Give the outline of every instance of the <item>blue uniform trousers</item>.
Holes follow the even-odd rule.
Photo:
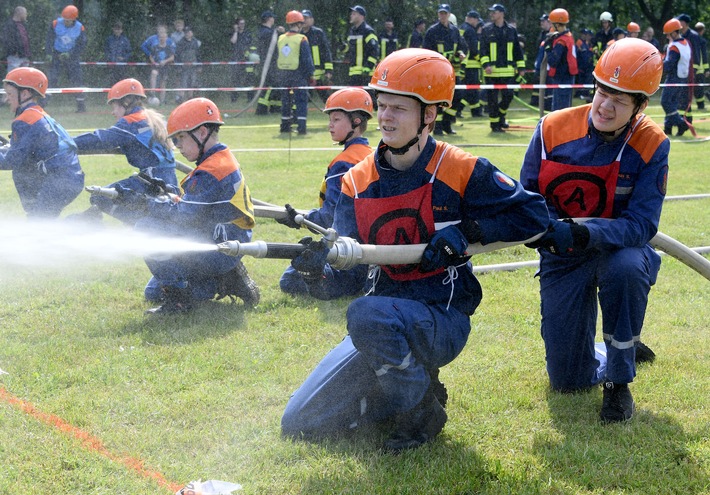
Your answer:
[[[647,244],[644,248],[623,248],[618,250],[602,252],[591,250],[575,257],[562,257],[543,251],[540,269],[542,336],[545,344],[548,376],[553,389],[567,391],[590,388],[604,380],[620,383],[632,383],[636,373],[634,343],[638,341],[643,324],[650,288],[655,282],[660,265],[660,256]],[[606,348],[606,363],[602,352],[596,352],[594,343],[598,303],[601,308],[603,337]]]
[[[451,307],[447,310],[445,305],[431,305],[407,299],[375,296],[366,296],[354,300],[349,307],[347,314],[349,336],[327,355],[290,399],[282,419],[282,432],[286,435],[312,437],[333,436],[346,433],[360,426],[390,418],[396,414],[410,410],[421,401],[430,383],[429,370],[437,369],[451,362],[465,346],[470,330],[470,319],[467,315]]]

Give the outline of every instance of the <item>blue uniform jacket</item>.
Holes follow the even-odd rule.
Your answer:
[[[17,111],[16,119],[12,123],[12,134],[9,148],[6,153],[0,155],[0,170],[12,170],[17,174],[21,174],[25,171],[35,171],[39,168],[50,172],[62,169],[78,174],[82,174],[77,153],[77,147],[74,141],[58,123],[36,104],[32,103]]]
[[[505,175],[486,159],[474,156],[460,149],[430,138],[418,159],[409,170],[402,172],[389,167],[378,150],[344,176],[341,195],[335,211],[334,227],[339,234],[364,242],[359,235],[355,212],[351,174],[366,174],[370,179],[364,190],[359,183],[357,190],[359,198],[383,198],[404,194],[428,184],[436,165],[433,155],[445,146],[450,146],[433,182],[432,205],[435,223],[444,225],[472,219],[480,226],[483,244],[501,241],[520,241],[528,239],[544,231],[549,221],[543,197],[524,190],[522,185]],[[414,281],[400,282],[391,279],[381,270],[374,295],[411,299],[430,304],[447,304],[451,297],[451,305],[470,316],[480,302],[480,287],[468,265],[458,268],[458,279],[444,283],[449,275],[445,272]]]
[[[169,184],[178,185],[174,174],[175,162],[172,150],[153,141],[151,131],[140,107],[136,107],[131,110],[113,126],[107,129],[99,129],[93,132],[79,135],[74,138],[77,146],[81,151],[102,150],[106,151],[119,148],[131,165],[141,170],[149,168],[173,169],[172,173],[165,173],[158,175]],[[172,180],[165,179],[166,174],[169,178],[172,174]]]
[[[592,220],[585,223],[590,232],[589,248],[614,249],[624,247],[643,247],[656,234],[665,193],[668,167],[669,140],[655,123],[646,116],[636,129],[622,155],[614,199],[612,217],[616,221]],[[567,164],[590,166],[604,166],[613,162],[621,149],[627,134],[623,134],[611,142],[605,142],[593,128],[590,115],[591,105],[584,105],[552,113],[537,126],[525,156],[521,172],[521,182],[527,190],[541,193],[538,183],[541,161],[541,133],[544,127],[544,139],[548,159]],[[551,218],[558,218],[553,202],[547,200]]]

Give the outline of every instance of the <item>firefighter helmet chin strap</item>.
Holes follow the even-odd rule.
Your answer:
[[[632,115],[628,121],[623,125],[617,129],[612,131],[601,131],[595,128],[592,121],[592,126],[596,133],[603,137],[613,138],[621,131],[625,130],[630,127],[635,118],[638,114],[640,109],[640,105],[637,105]]]
[[[349,133],[345,137],[343,140],[338,142],[339,145],[343,145],[351,139],[355,131],[362,123],[362,117],[354,117],[350,114],[348,114],[351,124],[351,129]],[[356,120],[359,120],[359,122],[355,123]]]
[[[187,133],[193,140],[198,146],[198,156],[196,162],[199,163],[201,162],[204,154],[204,148],[206,143],[210,138],[214,132],[215,129],[212,127],[205,127],[209,130],[203,141],[200,141],[195,135],[193,130]]]
[[[395,155],[403,155],[407,153],[413,145],[418,143],[423,130],[427,126],[424,122],[425,118],[425,111],[426,105],[421,101],[420,112],[420,124],[415,137],[403,146],[398,148],[394,148],[386,144],[384,146],[384,151],[389,151]]]
[[[23,88],[13,85],[17,90],[17,95],[18,107],[16,113],[20,111],[26,103],[30,101],[34,98],[34,91],[27,88]],[[27,90],[30,96],[24,99],[21,99],[21,95],[23,90]]]

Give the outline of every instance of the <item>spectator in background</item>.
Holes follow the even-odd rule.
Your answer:
[[[691,72],[689,76],[689,82],[694,83],[704,83],[704,68],[707,62],[707,50],[703,53],[703,44],[699,35],[695,30],[690,28],[691,19],[688,14],[681,14],[676,17],[680,22],[682,27],[681,32],[682,37],[690,42],[692,57]],[[689,88],[688,103],[688,107],[685,113],[685,117],[691,124],[693,120],[692,113],[692,99],[694,95],[697,100],[698,109],[704,109],[704,89],[701,85]]]
[[[389,18],[384,21],[384,30],[380,32],[379,36],[380,50],[380,60],[384,59],[387,55],[400,48],[400,44],[397,33],[394,29],[394,23],[392,19]]]
[[[581,30],[579,39],[576,42],[576,48],[578,69],[577,84],[593,84],[594,54],[592,51],[592,40],[593,34],[590,29],[585,28]],[[591,90],[586,88],[579,88],[576,93],[579,98],[591,103]]]
[[[544,12],[539,19],[540,31],[537,41],[537,53],[534,65],[534,76],[533,83],[537,85],[540,81],[540,77],[541,67],[545,53],[545,41],[552,28],[548,14]],[[534,106],[539,106],[539,89],[533,89],[531,95],[530,104]],[[548,91],[545,96],[546,99],[544,109],[548,112],[551,108],[551,96]]]
[[[472,10],[467,13],[462,31],[465,43],[468,48],[467,58],[464,62],[464,73],[463,84],[470,85],[480,85],[481,79],[480,46],[479,37],[480,31],[483,25],[482,19],[477,11]],[[478,89],[468,89],[463,92],[461,104],[470,108],[472,117],[482,117],[482,107],[480,101],[480,93]]]
[[[265,86],[270,87],[277,85],[277,71],[276,64],[278,56],[276,47],[278,34],[283,34],[285,31],[282,26],[275,26],[275,18],[272,11],[266,11],[261,14],[261,19],[262,23],[258,30],[257,35],[256,44],[260,62],[261,73],[268,71],[264,83]],[[281,94],[279,90],[268,89],[259,97],[255,115],[263,115],[276,112],[280,109]],[[267,66],[267,60],[269,52],[271,52],[271,59]]]
[[[411,34],[407,46],[410,48],[418,48],[422,47],[424,39],[424,34],[426,30],[426,21],[423,19],[419,19],[414,22],[414,29]]]
[[[185,64],[194,64],[200,60],[199,52],[201,44],[199,40],[195,38],[191,27],[187,26],[184,29],[184,36],[177,44],[175,57],[177,62]],[[194,88],[198,87],[198,77],[202,67],[195,65],[185,65],[180,68],[180,88]],[[193,91],[187,90],[181,92],[175,99],[176,103],[180,103],[189,99],[193,98]]]
[[[152,66],[150,77],[151,91],[152,96],[148,99],[148,103],[152,105],[159,105],[163,103],[165,99],[165,90],[167,85],[168,71],[168,66],[174,62],[176,46],[172,40],[168,37],[166,25],[158,25],[157,30],[157,34],[151,36],[144,41],[141,47]],[[155,96],[159,85],[160,87],[159,95]]]
[[[626,37],[627,37],[627,33],[624,29],[620,27],[617,27],[612,30],[612,40],[617,41]],[[607,45],[608,47],[608,42]]]
[[[27,11],[25,7],[21,6],[17,6],[14,11],[12,16],[3,27],[3,29],[0,33],[0,44],[4,45],[5,58],[7,62],[7,73],[16,68],[29,66],[31,57],[30,41],[26,23],[27,17]],[[2,104],[8,104],[7,95],[3,95],[2,100]]]
[[[349,20],[350,28],[348,35],[348,48],[345,59],[349,61],[349,85],[354,86],[365,86],[369,83],[370,77],[378,60],[379,50],[379,45],[377,36],[374,30],[366,21],[366,11],[364,7],[357,5],[350,8]]]
[[[170,38],[177,47],[178,42],[184,38],[185,34],[185,23],[183,19],[178,18],[173,22],[174,31],[170,34]]]
[[[548,75],[552,84],[574,84],[574,79],[578,72],[575,44],[574,38],[567,27],[569,23],[569,15],[567,10],[559,8],[550,12],[549,19],[553,26],[554,30],[546,41],[545,46],[547,53]],[[555,88],[553,90],[552,111],[570,107],[572,102],[572,88]]]
[[[696,83],[703,83],[710,79],[710,64],[708,59],[707,40],[704,36],[705,30],[705,25],[701,22],[697,22],[695,26],[695,30],[698,34],[700,43],[700,52],[702,58],[699,71],[696,75]],[[695,88],[695,96],[697,103],[699,109],[704,109],[705,105],[705,93],[706,87],[700,86]]]
[[[661,47],[660,48],[660,43],[658,41],[655,37],[655,32],[653,28],[649,26],[644,32],[642,35],[642,39],[650,43],[660,51]]]
[[[312,77],[314,85],[331,85],[333,74],[333,62],[330,44],[324,31],[320,28],[314,26],[314,18],[311,10],[304,10],[301,12],[304,17],[304,24],[301,33],[305,35],[310,45],[315,69]],[[330,90],[316,90],[323,102],[326,102],[330,94]]]
[[[601,56],[602,52],[606,49],[608,42],[613,39],[612,29],[613,17],[610,12],[605,11],[600,14],[599,20],[602,28],[595,34],[594,43],[594,50],[597,57]]]
[[[48,78],[50,87],[61,87],[58,83],[62,68],[64,69],[70,84],[75,87],[83,87],[83,79],[80,58],[86,45],[86,37],[84,25],[77,20],[79,12],[76,6],[68,5],[62,11],[61,16],[54,20],[49,28],[45,50],[47,61],[51,63]],[[84,93],[76,93],[77,113],[82,113],[86,111]]]
[[[123,26],[121,21],[115,21],[112,27],[112,34],[107,37],[105,47],[105,55],[107,62],[122,63],[128,62],[131,54],[131,45],[129,40],[123,33]],[[126,71],[127,67],[124,65],[115,65],[110,67],[110,81],[111,86],[126,78]]]
[[[255,69],[254,65],[244,63],[255,61],[254,58],[259,56],[256,53],[256,47],[253,43],[253,37],[246,29],[246,21],[243,17],[238,17],[233,24],[233,31],[230,38],[230,42],[232,45],[232,56],[231,60],[239,63],[233,66],[232,76],[232,80],[235,87],[251,87],[255,86]],[[239,96],[240,92],[230,92],[230,98],[231,102],[236,102]],[[246,98],[249,99],[249,94]]]
[[[692,68],[692,48],[689,41],[682,37],[682,28],[681,23],[676,17],[665,22],[663,30],[668,40],[668,46],[663,63],[663,68],[666,75],[665,84],[675,85],[677,84],[684,85],[688,83]],[[661,98],[661,104],[665,113],[664,126],[665,135],[672,135],[672,128],[677,125],[678,129],[677,136],[682,136],[689,127],[686,121],[683,117],[683,113],[689,105],[690,88],[682,86],[665,86],[662,91]]]

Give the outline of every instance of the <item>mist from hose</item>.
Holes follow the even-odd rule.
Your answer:
[[[92,225],[62,220],[26,220],[18,219],[0,221],[0,275],[7,275],[13,267],[18,268],[38,267],[64,270],[96,263],[104,264],[125,262],[149,256],[159,257],[191,252],[207,252],[217,250],[216,245],[194,242],[188,240],[154,236],[117,225]]]

